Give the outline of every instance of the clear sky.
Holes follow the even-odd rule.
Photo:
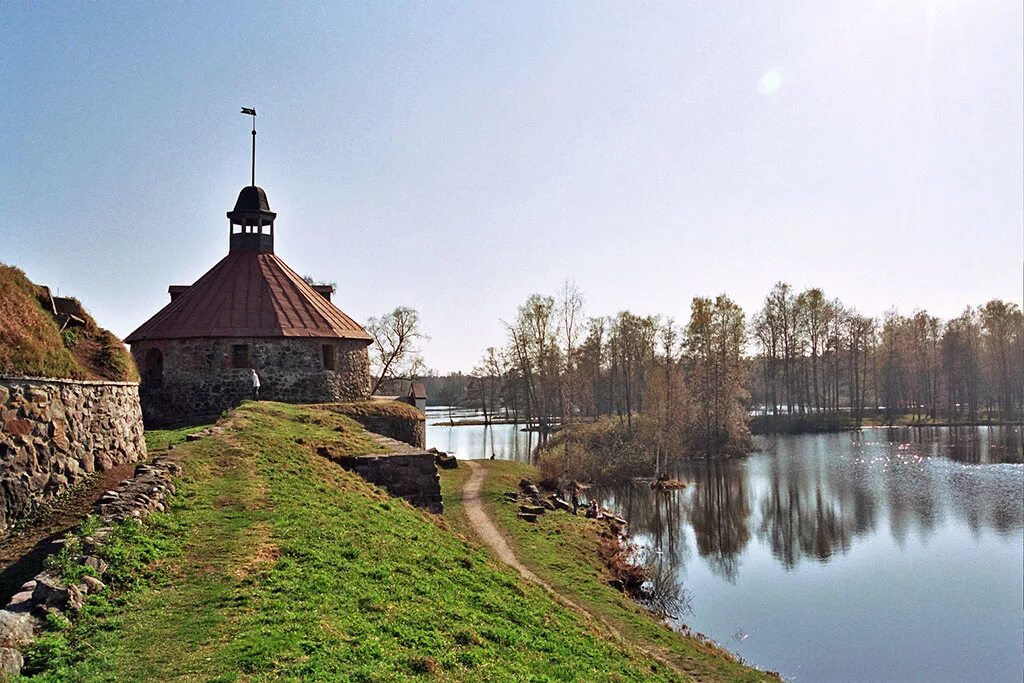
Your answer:
[[[124,336],[167,302],[167,285],[192,283],[227,252],[227,212],[249,176],[249,120],[238,109],[250,105],[259,111],[258,179],[278,216],[276,250],[296,271],[338,284],[339,306],[360,321],[404,304],[418,309],[431,340],[424,348],[428,365],[441,371],[472,368],[484,346],[502,344],[504,320],[530,292],[553,293],[570,277],[584,290],[590,315],[627,309],[686,318],[691,296],[727,292],[751,313],[776,280],[818,287],[869,314],[921,307],[946,318],[995,296],[1020,301],[1024,279],[1024,19],[1021,0],[898,0],[809,2],[543,2],[307,4],[4,2],[0,41],[0,261],[20,266],[35,280],[82,299],[101,323]]]

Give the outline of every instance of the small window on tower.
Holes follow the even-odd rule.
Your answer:
[[[239,345],[232,345],[232,352],[231,356],[233,368],[250,368],[249,349],[248,345],[241,344]]]
[[[328,370],[335,370],[335,348],[333,344],[324,344],[322,347],[322,351],[323,367]]]

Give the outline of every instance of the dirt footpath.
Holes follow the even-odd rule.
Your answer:
[[[623,643],[627,643],[619,631],[605,620],[596,617],[580,605],[557,591],[521,563],[484,508],[481,497],[481,493],[486,474],[486,468],[479,463],[463,459],[459,462],[470,468],[471,474],[462,488],[464,511],[474,531],[485,544],[490,547],[501,561],[516,570],[525,580],[540,586],[556,601],[578,613],[591,623],[599,626],[614,639]],[[659,654],[639,646],[635,643],[628,643],[633,647],[688,680],[692,677],[687,674],[672,662]]]
[[[78,525],[85,516],[92,511],[94,504],[106,490],[115,488],[117,483],[132,476],[137,463],[128,463],[97,474],[68,496],[47,507],[39,516],[26,522],[11,532],[0,537],[0,605],[7,603],[25,581],[29,580],[42,570],[45,558],[55,550],[53,542]]]

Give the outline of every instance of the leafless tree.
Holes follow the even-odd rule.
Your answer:
[[[419,313],[414,309],[406,307],[398,307],[384,316],[370,318],[367,325],[367,330],[374,339],[371,348],[371,366],[375,377],[371,394],[376,393],[384,382],[401,379],[410,380],[423,371],[424,363],[418,346],[421,341],[429,338],[419,330]]]

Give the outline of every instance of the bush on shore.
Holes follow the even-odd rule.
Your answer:
[[[644,417],[634,417],[632,428],[616,417],[606,416],[589,423],[572,425],[555,433],[538,455],[537,466],[544,479],[559,479],[567,468],[569,477],[575,480],[599,484],[612,483],[635,477],[654,476],[656,453],[655,429],[651,421]],[[567,466],[565,460],[567,445],[569,454]]]

